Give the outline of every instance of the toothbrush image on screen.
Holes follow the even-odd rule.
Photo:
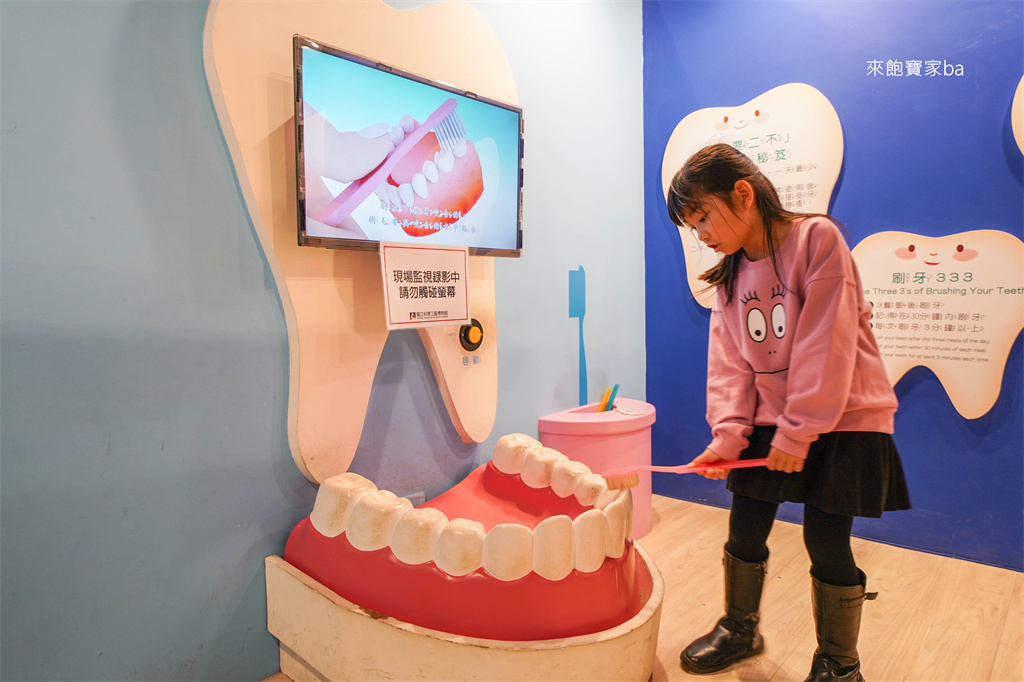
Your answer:
[[[329,225],[338,225],[374,191],[395,218],[401,220],[402,230],[413,236],[421,236],[435,232],[459,219],[473,207],[484,191],[479,161],[472,144],[465,137],[465,127],[459,115],[456,101],[450,97],[428,117],[422,125],[409,125],[407,116],[403,128],[404,137],[377,168],[364,177],[354,181],[317,213],[315,219]],[[455,171],[456,159],[465,159],[460,165],[462,172],[471,181],[458,183],[467,190],[460,195],[442,191],[430,192],[430,184],[437,184],[441,174]],[[396,134],[388,134],[393,144]],[[406,135],[405,126],[413,128]],[[415,211],[417,207],[427,211]]]

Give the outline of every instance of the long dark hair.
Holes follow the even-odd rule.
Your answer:
[[[667,204],[669,217],[677,226],[688,227],[683,218],[684,211],[697,211],[713,196],[732,206],[732,192],[738,180],[746,180],[754,190],[757,207],[763,221],[765,246],[773,267],[778,275],[776,255],[777,242],[773,234],[773,225],[810,214],[796,213],[784,208],[773,185],[752,160],[731,145],[720,143],[705,147],[692,155],[675,175],[669,185]],[[724,288],[727,302],[731,303],[742,251],[727,255],[715,266],[699,277],[711,286]]]

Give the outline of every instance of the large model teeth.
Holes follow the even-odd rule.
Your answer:
[[[454,519],[440,532],[435,552],[435,564],[444,572],[454,576],[464,576],[482,566],[483,558],[484,525],[478,522],[465,519]]]
[[[551,488],[558,496],[564,498],[574,494],[578,479],[587,474],[591,474],[591,470],[583,463],[570,460],[566,458],[555,465],[551,475]]]
[[[541,576],[549,580],[561,580],[570,574],[575,567],[574,556],[573,521],[567,515],[558,515],[546,519],[537,525],[533,533],[533,570]]]
[[[511,434],[503,437],[497,442],[492,457],[492,461],[497,469],[503,473],[510,475],[519,474],[522,470],[523,462],[528,451],[541,445],[538,441],[524,434]]]
[[[441,511],[429,507],[413,508],[409,501],[384,490],[378,490],[372,482],[355,473],[345,473],[323,481],[309,518],[314,528],[324,536],[335,537],[344,532],[352,546],[361,551],[373,551],[389,547],[397,559],[412,566],[432,561],[439,569],[452,576],[464,576],[481,568],[498,580],[513,581],[533,572],[548,580],[561,580],[576,570],[589,573],[600,569],[606,557],[619,558],[625,553],[632,529],[632,500],[629,490],[609,490],[601,477],[581,463],[573,461],[524,434],[511,434],[498,440],[492,460],[497,469],[507,475],[519,475],[525,485],[537,488],[549,485],[560,498],[575,495],[582,506],[594,506],[573,519],[563,514],[541,520],[533,530],[519,523],[498,524],[486,532],[482,523],[462,518],[449,520]]]
[[[391,542],[393,529],[403,513],[412,509],[411,502],[407,499],[398,497],[388,490],[373,490],[362,494],[353,503],[347,526],[346,534],[350,543],[357,549],[364,551],[374,551],[389,546]]]
[[[527,575],[533,570],[533,549],[534,533],[528,528],[520,524],[500,524],[493,527],[485,536],[483,548],[483,567],[490,574],[500,580],[509,581],[518,579]]]
[[[552,473],[555,467],[559,462],[569,460],[566,456],[550,448],[540,447],[534,447],[526,452],[520,475],[523,482],[533,488],[542,488],[551,486]]]
[[[585,512],[573,520],[573,528],[575,555],[575,569],[584,572],[592,572],[598,570],[603,563],[606,555],[605,544],[606,524],[603,511],[592,509]]]
[[[606,526],[605,543],[604,550],[606,555],[613,558],[620,558],[624,552],[626,540],[631,530],[625,525],[629,516],[628,510],[631,506],[631,497],[627,490],[626,494],[620,495],[603,510]]]
[[[580,476],[577,480],[574,490],[575,497],[580,504],[584,506],[591,506],[595,504],[600,496],[608,491],[606,484],[601,476],[597,474],[589,473]]]
[[[375,485],[367,479],[354,473],[347,473],[326,479],[321,485],[315,500],[313,509],[310,515],[310,520],[313,526],[318,532],[327,537],[336,537],[346,530],[348,519],[352,504],[363,493],[376,489]]]
[[[430,508],[417,508],[404,513],[394,526],[391,545],[392,551],[399,560],[409,564],[417,565],[433,560],[438,536],[448,522],[447,518],[441,511]]]

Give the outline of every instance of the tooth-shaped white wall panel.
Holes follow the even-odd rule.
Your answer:
[[[435,549],[435,564],[444,572],[454,576],[462,576],[474,571],[482,566],[483,544],[485,534],[483,524],[465,519],[454,519],[444,527],[439,536]]]
[[[569,575],[575,567],[574,556],[573,523],[571,518],[565,515],[559,515],[545,519],[537,525],[533,532],[533,570],[542,577],[554,581],[561,580]]]
[[[604,552],[607,556],[613,558],[619,558],[624,554],[627,532],[627,525],[628,509],[630,499],[623,493],[604,509],[606,527]]]
[[[353,503],[358,497],[369,491],[376,490],[376,486],[369,480],[355,473],[348,472],[325,479],[319,488],[310,517],[310,522],[317,531],[327,537],[336,537],[345,531],[348,517]]]
[[[550,448],[540,447],[527,450],[520,474],[523,481],[527,486],[538,489],[550,486],[552,473],[557,462],[568,460],[566,456]]]
[[[500,438],[497,442],[492,456],[492,460],[496,468],[503,473],[511,475],[520,474],[522,467],[523,461],[528,450],[541,447],[540,443],[531,437],[524,434],[510,434]]]
[[[607,487],[602,476],[593,473],[584,475],[578,478],[574,493],[578,502],[584,506],[593,506],[600,496],[607,491]]]
[[[593,572],[599,569],[605,560],[605,545],[606,523],[603,511],[592,509],[585,512],[573,520],[574,550],[575,569],[584,572]]]
[[[551,479],[551,489],[560,497],[564,498],[574,494],[578,479],[582,476],[592,473],[589,467],[582,463],[566,459],[558,462],[552,472]]]
[[[414,508],[404,513],[398,520],[393,530],[390,544],[392,551],[399,560],[408,564],[418,565],[433,560],[435,547],[440,532],[448,522],[447,518],[440,510],[429,508]]]
[[[402,514],[413,508],[411,502],[405,498],[400,498],[390,491],[384,490],[374,490],[363,494],[354,503],[348,519],[346,535],[350,543],[357,549],[363,551],[374,551],[389,545],[394,527]]]
[[[492,576],[503,581],[512,581],[523,577],[530,573],[533,567],[533,532],[522,524],[497,524],[485,535],[483,547],[483,567]]]

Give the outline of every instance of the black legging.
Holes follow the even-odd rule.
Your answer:
[[[830,514],[805,503],[803,533],[805,546],[811,561],[811,574],[820,581],[835,586],[854,586],[860,584],[860,579],[850,545],[853,517]],[[730,516],[729,535],[726,550],[733,556],[746,562],[758,563],[766,561],[768,556],[767,540],[778,509],[778,503],[771,503],[740,495],[734,494]]]

